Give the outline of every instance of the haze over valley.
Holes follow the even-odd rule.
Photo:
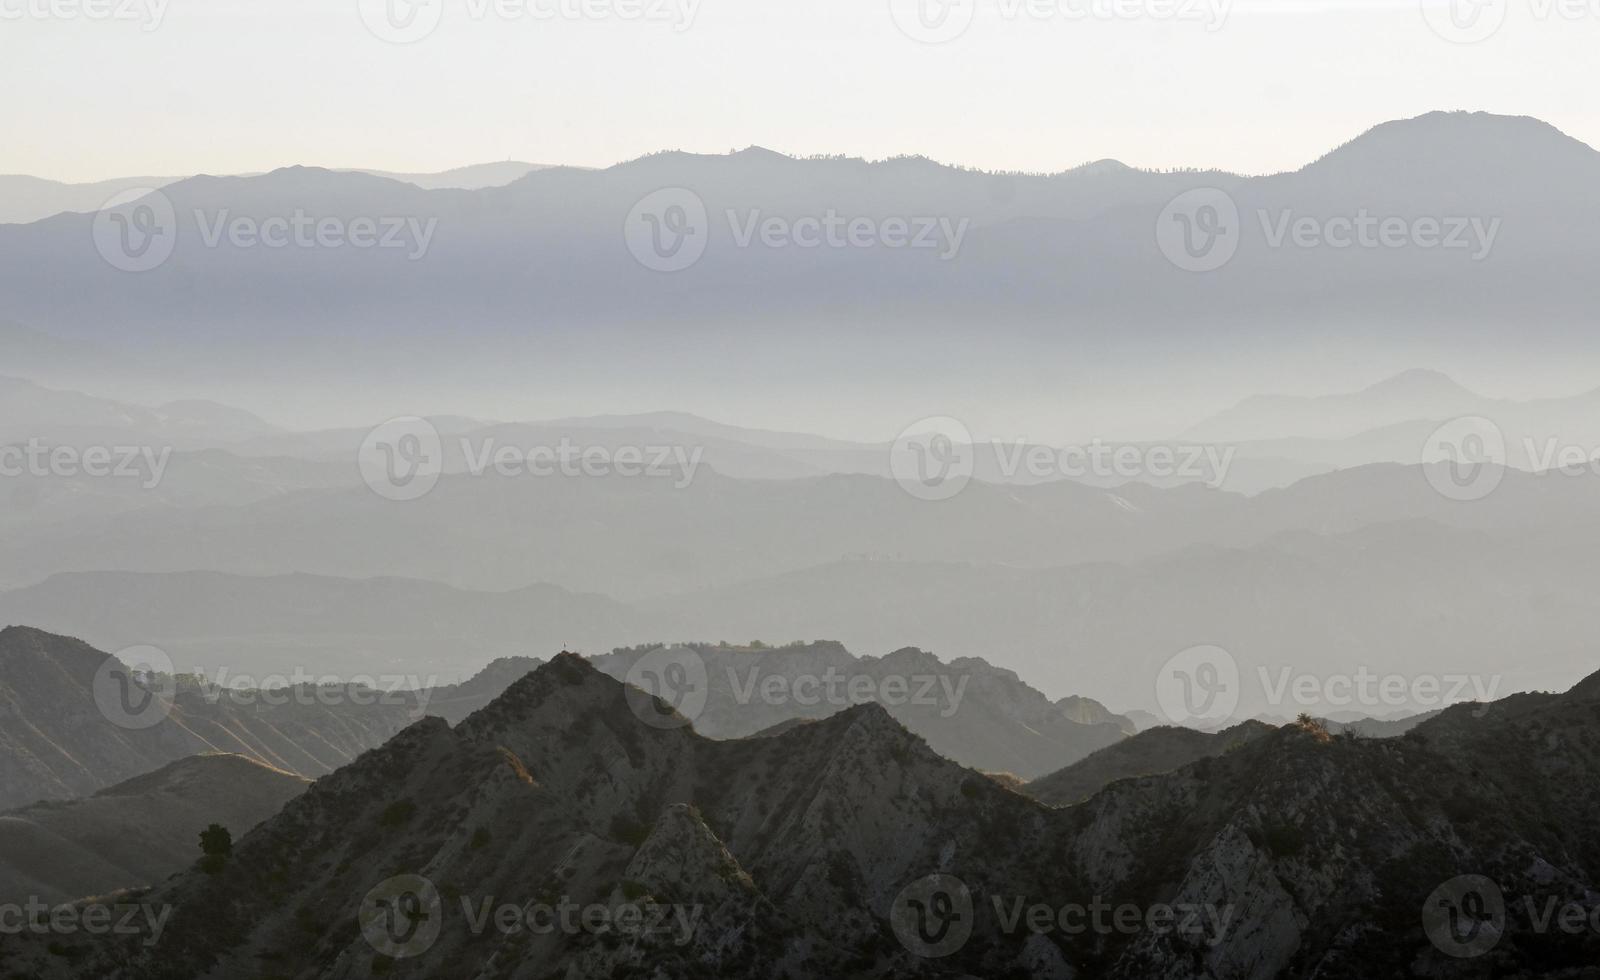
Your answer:
[[[1,1],[0,332],[0,980],[965,980],[1594,979],[1600,959],[1600,472],[1600,119],[1591,100],[1600,9],[1584,3],[850,0],[466,0]]]

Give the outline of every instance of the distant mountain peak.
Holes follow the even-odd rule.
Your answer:
[[[1106,158],[1084,163],[1066,172],[1071,174],[1096,176],[1107,175],[1119,175],[1137,172],[1137,169],[1113,158]]]
[[[1526,177],[1522,165],[1535,160],[1541,170],[1565,170],[1574,165],[1592,171],[1598,162],[1594,149],[1544,121],[1528,116],[1510,116],[1478,111],[1433,111],[1416,117],[1380,123],[1303,168],[1300,172],[1341,171],[1379,178],[1405,173],[1410,180],[1451,182],[1465,176]]]
[[[1600,671],[1596,671],[1581,680],[1567,692],[1567,696],[1574,700],[1600,700]]]
[[[791,161],[793,158],[786,154],[757,145],[751,145],[741,150],[734,151],[731,156],[739,158],[754,160]]]
[[[1490,399],[1468,389],[1438,370],[1416,368],[1401,372],[1356,391],[1321,395],[1254,395],[1189,429],[1187,437],[1216,441],[1243,441],[1290,438],[1345,438],[1387,426],[1420,419],[1443,419],[1483,410]]]
[[[497,698],[462,722],[462,730],[469,733],[495,732],[524,727],[530,724],[560,726],[561,720],[595,712],[629,726],[637,724],[634,718],[620,719],[630,709],[624,704],[625,684],[600,671],[592,662],[577,654],[564,651],[511,684]]]
[[[935,655],[920,648],[907,646],[900,648],[884,656],[881,661],[884,666],[903,665],[917,667],[928,667],[934,669],[944,668],[945,664]]]
[[[1449,393],[1477,396],[1445,373],[1433,369],[1413,368],[1399,373],[1376,383],[1363,390],[1368,393],[1394,393],[1398,392],[1415,393]]]
[[[1485,111],[1460,109],[1450,110],[1439,109],[1427,112],[1414,117],[1392,120],[1374,126],[1367,132],[1408,130],[1430,132],[1451,129],[1466,131],[1494,129],[1561,134],[1560,130],[1552,124],[1532,116],[1500,114]]]

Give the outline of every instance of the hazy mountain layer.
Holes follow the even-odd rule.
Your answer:
[[[1147,173],[1104,164],[1053,175],[979,173],[922,160],[795,159],[757,149],[719,156],[666,152],[595,171],[561,167],[535,171],[504,187],[429,190],[388,178],[299,167],[251,177],[193,177],[162,188],[179,225],[172,257],[155,270],[130,276],[99,255],[87,216],[68,213],[28,225],[0,225],[0,315],[53,336],[159,351],[154,370],[227,384],[272,372],[276,383],[366,390],[405,377],[513,392],[536,369],[540,386],[574,396],[602,389],[612,399],[648,390],[655,405],[673,405],[672,393],[714,385],[735,400],[814,401],[820,376],[834,395],[931,405],[924,414],[950,414],[951,390],[1009,406],[1059,395],[1065,365],[1136,376],[1152,348],[1175,353],[1198,334],[1221,359],[1241,349],[1313,360],[1324,336],[1393,357],[1404,350],[1518,352],[1552,347],[1587,356],[1586,317],[1599,298],[1585,258],[1597,249],[1592,188],[1600,173],[1600,154],[1536,119],[1473,113],[1433,113],[1382,125],[1296,173],[1248,179],[1214,172]],[[1199,275],[1168,261],[1153,231],[1179,192],[1212,187],[1232,195],[1236,252],[1217,270]],[[634,256],[621,229],[648,194],[686,190],[705,252],[689,269],[666,275]],[[351,227],[358,219],[393,223],[395,248],[269,248],[216,230],[302,215]],[[757,233],[768,218],[788,227],[863,219],[879,230],[901,221],[933,247],[912,247],[879,231],[862,246],[804,248],[782,233],[774,246]],[[1395,220],[1408,230],[1397,246],[1338,247],[1319,233],[1306,245],[1291,231],[1304,218],[1317,229]]]
[[[132,668],[78,641],[13,626],[0,633],[0,769],[0,806],[7,809],[41,800],[60,800],[84,796],[192,755],[210,752],[234,753],[266,766],[307,777],[325,775],[398,732],[418,716],[408,698],[384,698],[351,689],[229,692],[152,683],[132,673]]]
[[[147,731],[125,732],[100,710],[107,656],[71,640],[19,628],[6,633],[15,649],[31,641],[38,654],[31,660],[15,652],[0,662],[0,681],[31,685],[29,709],[13,728],[13,743],[0,753],[0,767],[20,802],[69,796],[151,769],[186,752],[233,750],[312,777],[326,773],[329,748],[355,753],[373,746],[402,725],[428,714],[456,723],[485,705],[544,661],[521,656],[499,658],[458,685],[433,683],[426,674],[346,674],[349,684],[375,690],[358,699],[327,680],[320,664],[277,675],[235,663],[206,671],[211,688],[185,680],[164,720]],[[715,738],[741,738],[785,721],[825,718],[860,704],[877,703],[940,752],[966,766],[1033,777],[1060,767],[1133,732],[1133,724],[1086,697],[1070,697],[1054,702],[1012,673],[971,657],[946,663],[922,651],[906,648],[886,657],[857,657],[835,642],[770,649],[650,646],[619,651],[594,660],[603,672],[642,683],[660,674],[651,664],[670,652],[669,664],[694,664],[691,683],[700,696],[691,718],[699,733]],[[298,681],[303,687],[272,697],[280,703],[258,708],[261,685],[279,686]],[[80,675],[93,664],[88,682],[68,684],[50,679],[64,669]],[[107,757],[106,772],[70,762],[98,755]],[[49,719],[71,720],[71,728],[50,723]]]
[[[1023,791],[1033,798],[1055,806],[1071,805],[1086,800],[1108,785],[1122,779],[1170,772],[1204,758],[1214,757],[1274,731],[1275,727],[1250,720],[1216,733],[1169,726],[1142,731],[1130,738],[1098,751],[1084,759],[1027,783]]]
[[[200,755],[181,759],[161,769],[76,800],[36,804],[0,815],[0,903],[26,903],[31,897],[52,904],[160,882],[200,858],[199,833],[218,822],[238,837],[275,812],[309,785],[308,780],[236,755]]]
[[[687,667],[707,680],[704,704],[696,700],[692,711],[680,704],[698,733],[714,738],[742,738],[770,731],[787,721],[827,718],[850,706],[878,702],[900,723],[945,757],[975,769],[1013,773],[1029,779],[1133,734],[1133,724],[1086,697],[1070,697],[1054,702],[1009,671],[972,657],[944,661],[919,649],[905,648],[881,657],[855,657],[840,643],[819,642],[761,649],[707,646],[633,648],[593,659],[596,666],[613,677],[643,686],[660,672],[650,662]]]

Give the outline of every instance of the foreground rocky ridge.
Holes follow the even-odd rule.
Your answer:
[[[1395,740],[1334,737],[1317,724],[1287,726],[1169,773],[1119,780],[1080,805],[1053,810],[939,757],[874,704],[762,738],[716,741],[697,735],[665,706],[564,654],[458,725],[427,718],[319,783],[243,840],[218,875],[196,869],[138,898],[174,910],[159,941],[25,936],[0,939],[0,975],[154,978],[250,976],[342,977],[863,976],[1173,977],[1586,976],[1600,951],[1600,935],[1557,932],[1526,913],[1548,899],[1581,905],[1600,893],[1600,840],[1591,823],[1600,799],[1600,676],[1563,695],[1524,695],[1491,705],[1456,707]],[[1448,955],[1422,917],[1441,885],[1468,873],[1492,880],[1506,905],[1490,948],[1471,959]],[[553,924],[563,904],[607,908],[618,928],[499,929],[487,915],[504,906],[513,921]],[[1050,909],[1132,906],[1137,922],[1067,932],[1064,918],[1013,915],[1034,905]],[[647,927],[619,928],[628,906]]]

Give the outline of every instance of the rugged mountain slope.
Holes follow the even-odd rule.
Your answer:
[[[34,897],[51,904],[155,883],[188,866],[198,855],[199,834],[212,823],[219,823],[238,836],[274,814],[309,785],[308,780],[233,754],[192,756],[76,801],[39,804],[0,814],[0,903],[23,903]]]
[[[1542,916],[1552,908],[1592,909],[1600,867],[1600,842],[1587,815],[1600,801],[1600,679],[1599,674],[1565,695],[1521,695],[1487,706],[1461,705],[1399,738],[1377,740],[1330,736],[1320,728],[1291,726],[1219,758],[1204,760],[1169,775],[1118,782],[1071,812],[1086,830],[1073,840],[1068,854],[1093,888],[1135,881],[1188,903],[1229,902],[1237,914],[1229,939],[1191,961],[1200,975],[1221,977],[1520,976],[1586,977],[1600,951],[1600,931],[1556,927]],[[1129,975],[1176,977],[1196,975],[1174,964],[1173,950],[1154,937],[1141,937],[1124,954],[1118,969]]]
[[[1585,902],[1600,882],[1600,844],[1590,819],[1600,794],[1600,675],[1564,695],[1530,695],[1451,710],[1397,740],[1332,737],[1318,727],[1288,726],[1167,774],[1120,780],[1081,805],[1053,810],[939,758],[873,704],[765,738],[714,742],[692,733],[662,702],[632,693],[575,656],[560,656],[455,728],[429,718],[315,786],[241,841],[218,875],[192,870],[136,899],[176,908],[159,939],[21,935],[0,940],[0,969],[32,976],[225,977],[260,974],[312,977],[706,977],[965,976],[1167,978],[1587,976],[1600,949],[1600,934],[1541,931],[1521,900]],[[1454,926],[1482,920],[1485,948],[1469,959],[1446,954],[1454,936],[1423,912],[1458,894],[1439,887],[1468,872],[1492,878],[1508,910],[1463,903]],[[590,925],[552,926],[549,910],[564,901],[603,906]],[[506,932],[471,920],[501,905],[546,927]],[[1040,918],[1009,915],[1036,902],[1048,911]],[[623,921],[655,921],[658,930],[622,929]],[[1125,904],[1136,914],[1099,915]]]
[[[14,626],[0,632],[0,806],[11,808],[42,800],[68,799],[92,793],[189,756],[210,752],[235,753],[267,766],[308,777],[325,775],[390,737],[418,717],[412,697],[380,697],[378,692],[353,688],[298,689],[270,696],[257,691],[231,692],[131,681],[125,665],[79,641]],[[135,727],[115,723],[102,708],[128,683],[127,698],[142,710],[119,718]]]
[[[121,968],[124,976],[231,976],[265,967],[283,975],[366,977],[375,969],[396,975],[544,977],[570,962],[585,976],[603,976],[619,964],[646,963],[672,976],[845,975],[879,960],[897,975],[914,976],[914,963],[870,909],[886,910],[900,884],[951,844],[926,822],[934,814],[973,845],[998,833],[989,822],[999,801],[1033,806],[935,755],[872,704],[770,739],[721,742],[641,722],[665,707],[630,694],[578,657],[563,656],[511,687],[501,698],[454,729],[428,718],[315,787],[240,842],[221,874],[189,873],[146,897],[178,906],[158,948],[106,949],[83,960],[73,943],[64,952],[76,971]],[[696,925],[690,932],[617,938],[576,930],[506,935],[491,927],[475,934],[464,911],[485,902],[526,910],[569,900],[583,904],[615,901],[670,906]],[[426,877],[440,899],[440,930],[414,957],[390,961],[356,927],[356,903],[401,871]],[[23,946],[0,969],[50,968]]]
[[[775,727],[790,719],[821,719],[850,706],[872,702],[883,704],[890,715],[941,755],[977,770],[1013,772],[1027,779],[1052,770],[1134,733],[1134,725],[1091,699],[1071,696],[1055,703],[1011,672],[976,658],[958,658],[947,663],[924,651],[907,647],[883,657],[856,657],[838,642],[819,642],[761,649],[699,644],[677,648],[638,647],[595,658],[598,668],[620,680],[643,669],[649,677],[652,660],[683,661],[708,683],[704,705],[690,713],[697,731],[713,738],[743,738]]]
[[[1247,721],[1216,733],[1209,733],[1181,727],[1158,727],[1140,732],[1132,737],[1096,752],[1084,759],[1028,783],[1023,790],[1030,796],[1048,804],[1059,806],[1081,802],[1115,781],[1126,778],[1170,772],[1203,758],[1213,757],[1274,731],[1273,726],[1254,721]]]

